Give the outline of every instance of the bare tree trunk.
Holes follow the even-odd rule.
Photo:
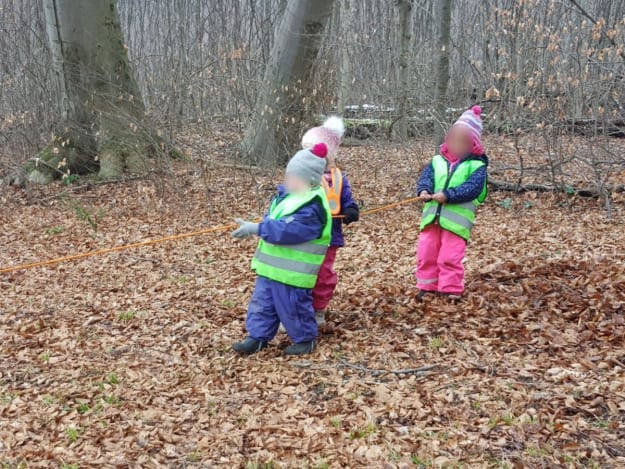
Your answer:
[[[57,15],[54,1],[43,1],[46,23],[46,31],[52,58],[53,70],[56,78],[58,105],[61,112],[61,116],[65,121],[68,117],[69,103],[69,98],[67,92],[67,84],[65,78],[65,70],[63,60],[63,49],[57,22]]]
[[[342,5],[339,1],[339,23],[342,30],[342,41],[340,55],[340,84],[339,93],[337,101],[337,110],[340,115],[344,115],[345,109],[350,98],[351,80],[351,64],[349,50],[349,44],[352,39],[351,16],[352,14],[351,9],[350,0],[344,0]]]
[[[41,151],[30,171],[29,178],[32,182],[46,183],[63,174],[94,171],[99,168],[99,176],[104,178],[119,177],[126,168],[134,172],[145,169],[144,156],[153,143],[154,132],[145,128],[145,108],[136,82],[131,69],[116,7],[115,0],[43,0],[46,17],[46,30],[53,58],[54,70],[59,82],[59,103],[63,120],[59,127],[60,131],[50,145]]]
[[[398,73],[399,94],[398,99],[398,120],[395,129],[398,137],[403,140],[407,139],[408,135],[407,109],[409,93],[409,64],[411,37],[412,37],[413,0],[397,0],[397,4],[399,16],[399,23],[400,49]]]
[[[443,140],[446,130],[447,110],[447,97],[448,85],[450,77],[449,66],[449,51],[451,39],[451,30],[452,0],[440,0],[439,44],[439,52],[436,73],[435,104],[436,108],[435,129],[435,141],[437,146],[441,144]]]
[[[289,0],[278,30],[252,117],[247,126],[242,146],[243,156],[249,163],[266,166],[272,166],[283,162],[298,145],[301,125],[310,109],[310,101],[313,97],[313,69],[318,53],[323,32],[332,12],[334,0]]]

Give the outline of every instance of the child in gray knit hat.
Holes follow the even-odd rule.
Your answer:
[[[239,228],[232,233],[233,237],[242,239],[254,235],[260,237],[257,249],[252,261],[252,268],[257,274],[256,286],[248,307],[246,325],[249,336],[233,345],[235,351],[245,354],[259,353],[273,339],[282,322],[293,344],[285,349],[285,355],[300,355],[314,351],[318,331],[312,303],[312,291],[331,239],[332,216],[324,191],[320,184],[326,165],[327,145],[320,143],[312,148],[299,151],[292,157],[287,166],[284,186],[278,187],[278,193],[273,199],[269,210],[260,223],[254,223],[238,220]]]
[[[312,188],[320,186],[322,177],[325,171],[327,161],[325,156],[321,157],[314,154],[314,148],[312,149],[304,149],[297,152],[290,160],[287,165],[285,170],[286,176],[285,185],[294,184],[301,190],[309,190]],[[323,154],[322,146],[316,149]],[[324,152],[327,154],[327,150]]]

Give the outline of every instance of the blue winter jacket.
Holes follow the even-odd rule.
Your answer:
[[[352,209],[359,212],[359,207],[357,203],[353,198],[351,186],[345,174],[343,174],[342,179],[341,204],[341,214],[344,214],[346,209]],[[333,219],[332,230],[331,246],[338,247],[344,247],[343,223],[342,219],[338,218]]]
[[[457,187],[447,189],[443,191],[449,204],[459,204],[468,202],[474,200],[480,196],[487,178],[487,167],[489,162],[486,153],[482,155],[471,155],[464,159],[471,159],[483,161],[485,165],[474,172],[466,182]],[[432,195],[434,192],[434,170],[432,164],[428,164],[422,172],[417,185],[417,194],[426,191]]]
[[[288,216],[278,219],[271,219],[268,212],[264,215],[263,219],[259,225],[259,236],[265,241],[272,244],[281,245],[291,245],[298,244],[314,240],[321,237],[326,220],[326,216],[321,203],[313,201],[299,209],[298,211]],[[275,200],[279,202],[286,197],[287,194],[283,186],[279,186]]]

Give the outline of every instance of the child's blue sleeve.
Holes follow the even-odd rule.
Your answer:
[[[345,175],[343,175],[342,189],[341,196],[341,212],[344,213],[346,209],[349,210],[349,209],[359,211],[359,207],[356,201],[354,200],[352,192],[350,183]]]
[[[428,164],[423,170],[420,176],[417,186],[417,195],[421,194],[421,192],[426,191],[432,195],[434,191],[434,172],[432,164]]]
[[[447,203],[454,204],[459,204],[469,202],[478,198],[483,189],[487,179],[487,170],[486,166],[483,166],[474,171],[466,182],[457,187],[444,190],[443,192],[447,199]]]
[[[314,240],[320,238],[325,224],[325,214],[319,202],[315,201],[303,207],[294,214],[278,219],[272,219],[266,216],[259,226],[259,234],[262,239],[271,244],[284,245],[291,245],[298,244]]]

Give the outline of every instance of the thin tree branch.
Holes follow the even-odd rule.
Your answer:
[[[426,375],[430,371],[431,371],[440,367],[437,365],[428,365],[420,367],[415,368],[399,369],[394,370],[378,369],[372,369],[365,367],[361,365],[353,364],[345,360],[340,360],[340,366],[354,369],[371,374],[374,376],[377,376],[387,374],[403,375],[404,374],[414,374],[418,376],[422,376]]]

